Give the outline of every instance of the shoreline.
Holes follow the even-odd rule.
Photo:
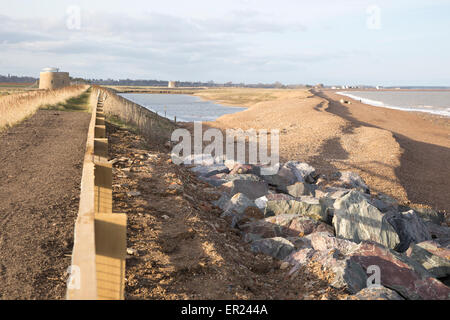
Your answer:
[[[422,106],[422,109],[418,108],[414,109],[411,107],[407,107],[390,105],[386,104],[382,101],[374,100],[367,98],[357,96],[352,94],[346,93],[343,91],[335,91],[334,93],[341,96],[352,99],[352,100],[357,101],[366,105],[391,109],[409,112],[414,112],[425,113],[443,117],[450,118],[450,112],[446,111],[437,111],[431,108],[435,106]],[[449,114],[443,114],[442,112],[447,113]],[[404,90],[403,92],[409,92]],[[385,90],[388,91],[393,91],[391,90]],[[427,107],[432,107],[428,109]]]
[[[341,96],[329,91],[300,90],[278,96],[276,100],[263,101],[250,105],[247,110],[223,116],[205,125],[223,130],[230,128],[253,129],[279,129],[281,133],[280,138],[280,157],[282,161],[297,160],[309,163],[325,176],[343,170],[354,171],[362,176],[372,190],[390,195],[403,204],[431,207],[446,212],[450,212],[450,202],[447,195],[450,194],[450,174],[446,168],[450,162],[450,120],[446,117],[420,112],[405,111],[366,105],[352,99],[352,105],[344,105],[339,102]]]

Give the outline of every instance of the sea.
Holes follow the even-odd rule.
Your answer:
[[[397,90],[387,91],[378,90],[376,91],[346,91],[336,92],[339,94],[356,100],[360,100],[363,103],[375,106],[408,111],[413,111],[424,112],[443,116],[450,117],[450,91],[420,91],[416,90],[404,91],[395,91]]]
[[[231,107],[208,101],[203,100],[196,96],[179,94],[144,94],[124,93],[119,95],[146,108],[154,112],[156,112],[161,116],[168,118],[172,120],[176,117],[177,121],[185,122],[204,121],[213,121],[223,115],[230,114],[246,110],[246,108],[240,107]]]

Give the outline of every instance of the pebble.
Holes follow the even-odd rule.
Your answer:
[[[131,256],[136,255],[137,255],[137,251],[136,250],[131,248],[127,248],[127,254],[129,255],[133,255]]]
[[[287,270],[285,269],[289,268],[290,264],[287,262],[283,262],[280,266],[280,270]]]

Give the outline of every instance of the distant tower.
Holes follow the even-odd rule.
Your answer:
[[[69,72],[59,72],[59,68],[45,68],[41,71],[40,76],[39,85],[39,89],[56,89],[71,85],[70,84]]]
[[[168,88],[176,88],[176,84],[177,85],[175,81],[169,81],[168,84]]]

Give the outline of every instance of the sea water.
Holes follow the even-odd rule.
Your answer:
[[[450,91],[383,91],[348,91],[338,92],[338,94],[349,97],[356,100],[359,100],[363,103],[375,106],[383,107],[408,111],[418,111],[450,117]]]
[[[212,102],[203,100],[198,97],[190,95],[174,94],[137,94],[125,93],[119,95],[146,108],[154,112],[158,112],[159,116],[165,116],[170,119],[172,119],[176,116],[177,121],[187,122],[200,121],[213,121],[222,115],[234,113],[245,110],[247,108],[237,107],[229,107]]]

